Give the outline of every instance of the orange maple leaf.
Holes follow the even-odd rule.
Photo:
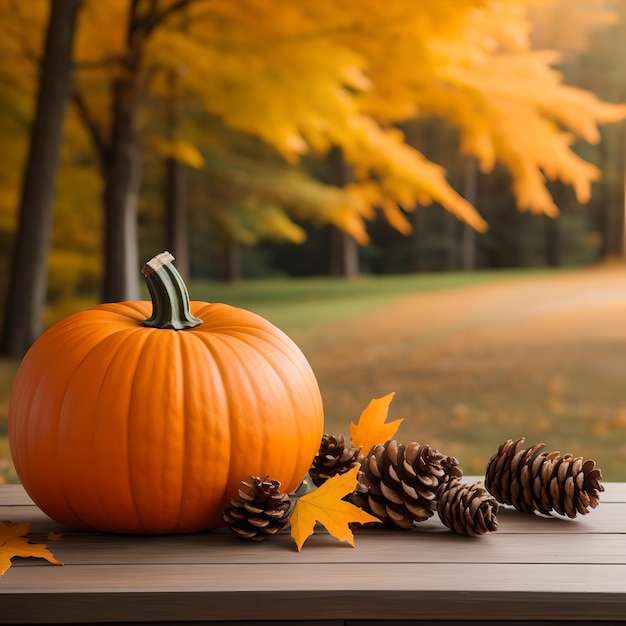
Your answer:
[[[26,535],[29,531],[30,523],[18,524],[10,522],[0,522],[0,577],[8,570],[11,565],[11,559],[16,556],[21,557],[34,557],[43,558],[51,563],[59,565],[63,565],[63,563],[55,559],[51,552],[47,549],[45,544],[40,544],[30,543]]]
[[[357,448],[361,448],[361,454],[366,455],[375,444],[382,444],[393,438],[399,427],[403,419],[399,419],[388,423],[384,423],[387,417],[389,406],[395,394],[393,392],[381,398],[373,399],[361,414],[358,423],[351,422],[350,429],[352,441],[352,445]]]
[[[53,542],[60,541],[63,537],[63,533],[61,532],[50,531],[47,536],[47,540],[50,541],[55,541]]]
[[[355,523],[379,522],[380,520],[354,505],[342,499],[346,495],[353,492],[357,483],[358,465],[351,470],[341,475],[336,475],[329,479],[317,489],[299,498],[296,503],[290,520],[291,534],[296,542],[299,551],[306,540],[314,531],[315,522],[320,522],[334,538],[350,543],[354,548],[354,537],[348,523]]]

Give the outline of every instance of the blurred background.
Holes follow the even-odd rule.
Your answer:
[[[625,251],[626,117],[626,3],[616,0],[360,0],[108,0],[0,0],[0,324],[0,481],[16,482],[6,436],[9,393],[20,359],[45,328],[72,313],[98,303],[147,298],[139,270],[145,261],[164,249],[170,250],[194,300],[222,301],[259,312],[283,329],[300,345],[318,376],[326,409],[326,432],[345,434],[371,399],[395,391],[390,418],[405,418],[397,439],[427,443],[458,457],[465,472],[480,474],[502,440],[519,438],[596,459],[608,480],[626,480],[626,281]]]

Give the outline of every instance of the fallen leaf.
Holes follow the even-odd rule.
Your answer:
[[[29,530],[30,524],[26,523],[17,525],[11,522],[0,522],[0,577],[8,570],[11,565],[11,559],[16,556],[21,557],[32,557],[43,558],[51,563],[59,565],[63,565],[63,563],[55,559],[51,552],[47,549],[45,544],[40,544],[30,543],[26,536]]]
[[[334,538],[350,543],[354,548],[354,536],[348,524],[355,522],[362,524],[369,522],[379,522],[380,520],[341,498],[353,492],[356,486],[359,467],[357,466],[343,474],[333,476],[318,488],[311,492],[299,498],[296,503],[290,520],[291,534],[296,542],[299,551],[306,540],[314,531],[315,522],[320,522]]]
[[[357,448],[361,448],[361,453],[366,455],[375,444],[383,444],[392,439],[399,427],[403,419],[399,419],[388,423],[384,423],[387,417],[389,406],[395,394],[393,392],[381,398],[373,399],[361,414],[358,423],[351,422],[350,429],[352,441],[352,445]]]
[[[63,538],[63,534],[62,532],[58,532],[50,531],[47,536],[47,540],[50,541],[59,541]]]

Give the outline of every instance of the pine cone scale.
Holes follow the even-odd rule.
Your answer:
[[[314,458],[309,471],[309,474],[314,484],[319,487],[328,479],[338,474],[342,474],[350,470],[354,467],[360,465],[360,450],[351,446],[347,446],[342,435],[336,437],[325,433],[322,438],[318,452]]]
[[[356,493],[352,495],[352,502],[376,516],[384,522],[401,529],[411,528],[414,522],[424,521],[433,515],[436,508],[436,501],[438,488],[453,475],[461,474],[457,460],[442,454],[428,446],[413,442],[407,445],[399,444],[393,439],[383,444],[379,444],[373,447],[368,456],[361,461],[362,472],[359,481],[368,492],[362,494]]]
[[[257,477],[252,477],[241,484],[248,489],[239,489],[237,499],[231,500],[231,506],[224,510],[223,516],[225,521],[233,533],[240,538],[261,541],[267,536],[275,534],[281,530],[288,524],[292,510],[292,504],[288,495],[279,491],[280,482],[266,478],[262,481]]]
[[[498,504],[494,497],[480,483],[464,484],[458,479],[454,479],[442,485],[439,491],[437,503],[437,512],[442,522],[449,528],[457,533],[474,537],[497,530],[497,520]]]
[[[599,503],[599,495],[604,489],[600,483],[601,473],[593,460],[584,460],[571,454],[562,455],[557,451],[547,453],[543,451],[544,444],[538,444],[529,448],[523,449],[524,438],[514,441],[508,440],[501,445],[488,463],[485,478],[485,486],[499,503],[510,505],[523,512],[536,512],[547,515],[553,513],[573,518],[578,514],[587,514],[590,508],[595,508]]]

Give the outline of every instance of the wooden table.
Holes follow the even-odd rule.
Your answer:
[[[407,532],[369,528],[356,531],[356,548],[337,541],[320,529],[307,541],[299,554],[288,532],[261,543],[242,542],[226,531],[179,536],[122,536],[71,531],[56,524],[36,508],[19,485],[0,485],[0,520],[31,523],[30,540],[45,543],[65,566],[55,566],[36,558],[13,558],[13,565],[0,580],[0,623],[161,624],[247,622],[326,624],[358,626],[399,620],[402,624],[424,623],[457,624],[465,620],[545,624],[561,621],[626,623],[626,483],[607,483],[598,508],[574,520],[547,519],[503,509],[499,514],[499,531],[473,539],[453,535],[435,518]],[[49,531],[63,531],[63,539],[53,543],[45,540]]]

